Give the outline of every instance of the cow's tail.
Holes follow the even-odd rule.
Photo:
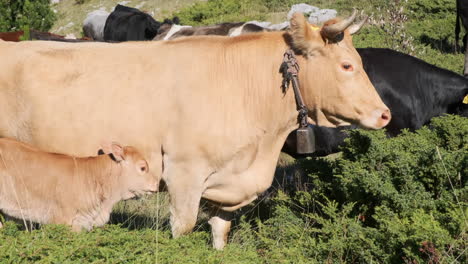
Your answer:
[[[460,25],[460,12],[459,1],[456,1],[456,17],[455,34],[455,48],[457,52],[459,49],[459,43]]]

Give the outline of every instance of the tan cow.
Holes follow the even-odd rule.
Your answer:
[[[214,206],[211,220],[214,247],[221,248],[225,245],[231,212],[251,202],[271,185],[280,151],[288,134],[298,127],[296,106],[292,87],[284,93],[281,88],[282,76],[279,72],[284,52],[291,48],[295,50],[300,68],[299,79],[303,96],[310,111],[309,120],[312,124],[335,127],[352,123],[375,130],[384,127],[390,121],[390,112],[378,95],[363,69],[362,62],[352,43],[351,33],[356,31],[354,27],[348,29],[356,16],[340,21],[332,21],[321,28],[312,27],[301,14],[295,14],[291,20],[291,32],[267,32],[236,37],[200,36],[161,42],[89,43],[73,44],[35,41],[15,43],[0,42],[0,135],[12,137],[37,145],[40,149],[77,155],[92,155],[101,138],[108,138],[133,145],[143,151],[153,172],[166,183],[170,197],[171,224],[173,236],[177,237],[191,231],[195,224],[201,197],[211,201]]]
[[[113,205],[119,201],[132,198],[150,192],[157,192],[158,182],[149,172],[148,164],[139,151],[130,146],[122,147],[116,143],[109,144],[103,146],[103,151],[109,155],[79,158],[55,153],[46,153],[26,144],[12,139],[2,138],[0,142],[0,210],[9,216],[20,219],[45,224],[50,223],[71,225],[74,231],[85,229],[89,230],[95,226],[102,226],[108,221]]]

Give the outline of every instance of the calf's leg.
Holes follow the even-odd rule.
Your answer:
[[[81,217],[78,213],[78,215],[71,212],[71,210],[59,210],[57,214],[52,217],[51,222],[51,223],[56,224],[61,224],[71,226],[72,231],[75,232],[79,232],[82,230],[83,226],[83,217]]]

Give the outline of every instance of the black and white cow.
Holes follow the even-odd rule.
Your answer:
[[[171,20],[166,20],[162,23],[155,20],[152,16],[137,9],[118,4],[113,11],[107,18],[104,28],[104,40],[116,42],[125,41],[152,40],[156,36],[161,25],[165,23],[172,23]]]
[[[92,39],[96,41],[104,41],[104,29],[109,13],[105,11],[101,10],[96,10],[89,13],[83,23],[83,30],[84,36]]]
[[[397,135],[405,128],[412,130],[418,129],[429,122],[432,117],[439,116],[446,113],[468,117],[468,104],[463,103],[464,99],[468,94],[468,80],[462,76],[448,70],[439,68],[414,57],[390,49],[370,48],[357,49],[362,59],[364,69],[384,102],[390,109],[392,113],[392,119],[386,127],[387,133],[391,136]],[[314,155],[327,155],[338,151],[339,146],[343,144],[346,134],[342,131],[351,127],[331,128],[312,126],[314,131],[317,151]],[[290,135],[285,144],[283,151],[296,157],[296,145],[294,136]]]

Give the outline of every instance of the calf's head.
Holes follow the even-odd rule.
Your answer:
[[[147,162],[141,153],[135,148],[131,146],[127,146],[123,147],[117,143],[113,142],[114,143],[106,143],[102,144],[102,151],[106,154],[110,154],[113,160],[120,166],[121,170],[119,175],[114,178],[118,179],[118,183],[123,193],[123,199],[129,199],[143,194],[157,191],[159,182],[155,176],[149,171],[149,167]]]
[[[381,100],[363,68],[361,59],[353,45],[351,35],[359,30],[363,23],[351,25],[356,17],[356,11],[352,16],[343,20],[330,20],[320,27],[309,24],[301,13],[295,13],[291,19],[289,37],[292,48],[298,56],[301,67],[299,74],[299,78],[305,103],[310,110],[309,116],[317,125],[332,127],[353,124],[357,124],[364,128],[378,129],[384,127],[389,123],[391,116],[389,109]]]

